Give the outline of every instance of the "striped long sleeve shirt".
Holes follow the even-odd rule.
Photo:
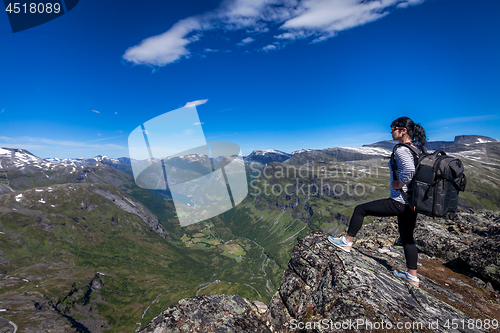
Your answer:
[[[415,172],[415,165],[414,156],[410,149],[403,146],[401,146],[396,149],[395,153],[396,175],[398,180],[405,184],[402,189],[402,191],[407,192],[408,189],[406,184],[408,184],[412,179]],[[401,194],[401,190],[397,190],[393,189],[392,184],[393,180],[393,174],[390,161],[389,160],[390,178],[390,198],[402,203],[407,204],[408,203]]]

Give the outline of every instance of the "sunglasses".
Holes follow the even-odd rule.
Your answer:
[[[391,127],[391,133],[392,133],[397,130],[402,130],[406,128],[403,127]]]

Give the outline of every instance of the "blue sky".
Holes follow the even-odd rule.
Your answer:
[[[255,149],[277,149],[289,152],[303,148],[317,149],[340,146],[359,146],[390,138],[390,122],[400,116],[408,116],[424,126],[430,140],[453,140],[455,135],[474,134],[500,138],[500,21],[498,17],[500,2],[493,0],[388,0],[362,2],[358,0],[299,0],[152,1],[99,1],[85,0],[61,17],[37,27],[13,34],[6,13],[0,15],[0,147],[24,148],[41,157],[92,157],[99,154],[115,157],[128,156],[127,139],[131,131],[147,120],[196,100],[209,99],[206,104],[198,106],[198,113],[207,141],[226,141],[238,144],[245,156]]]

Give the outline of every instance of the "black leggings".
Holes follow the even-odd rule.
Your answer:
[[[417,269],[418,252],[413,238],[413,234],[416,224],[417,213],[413,212],[409,206],[389,198],[387,199],[382,199],[358,205],[355,209],[350,221],[347,235],[355,237],[362,225],[364,217],[368,215],[380,217],[397,216],[398,220],[399,233],[403,244],[407,267],[409,269]]]

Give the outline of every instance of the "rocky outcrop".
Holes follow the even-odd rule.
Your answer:
[[[103,285],[103,282],[101,278],[101,273],[97,273],[89,283],[78,286],[74,283],[69,293],[61,300],[54,307],[60,314],[71,322],[73,326],[78,329],[78,332],[91,332],[99,333],[111,328],[106,319],[98,313],[99,304],[107,304],[103,299],[99,292]]]
[[[272,300],[268,315],[271,318],[283,318],[273,322],[275,332],[286,332],[299,328],[311,329],[315,328],[317,332],[326,332],[348,326],[351,330],[377,328],[396,329],[399,324],[404,328],[405,322],[421,323],[420,331],[428,330],[435,332],[470,332],[467,328],[448,329],[443,326],[447,321],[458,320],[466,321],[473,318],[438,298],[422,288],[418,288],[395,277],[392,272],[393,268],[405,269],[404,267],[394,267],[373,253],[356,250],[346,253],[331,244],[327,239],[327,235],[321,232],[315,232],[300,240],[294,249],[288,268],[285,272],[279,292]],[[279,307],[286,309],[292,319],[285,317]],[[423,279],[421,283],[433,286],[434,282]],[[461,298],[450,293],[449,297],[458,302]],[[398,266],[404,264],[400,258]],[[479,328],[474,332],[482,332]]]
[[[419,252],[428,256],[438,258],[445,261],[452,267],[463,270],[482,279],[485,283],[490,282],[496,290],[500,290],[500,212],[484,210],[478,211],[468,210],[459,212],[456,219],[435,219],[419,215],[414,236]],[[388,247],[398,243],[399,236],[397,226],[396,218],[375,218],[372,223],[363,227],[357,235],[356,245],[374,248]]]
[[[178,304],[170,307],[155,318],[143,329],[139,332],[164,333],[199,332],[205,333],[218,332],[226,332],[271,333],[270,328],[266,324],[265,305],[255,303],[238,295],[205,295],[197,297],[180,300]]]
[[[158,218],[148,209],[143,205],[139,202],[126,196],[122,196],[118,194],[110,192],[110,191],[103,187],[98,187],[94,191],[98,194],[111,201],[120,208],[125,211],[129,213],[133,213],[139,217],[154,231],[161,236],[168,240],[168,233],[159,222]],[[79,205],[83,208],[89,206],[89,204],[82,206],[83,202]]]
[[[457,263],[464,266],[493,284],[496,290],[500,290],[500,226],[496,225],[489,228],[487,232],[489,237],[483,237],[472,243],[470,247],[460,253]]]

